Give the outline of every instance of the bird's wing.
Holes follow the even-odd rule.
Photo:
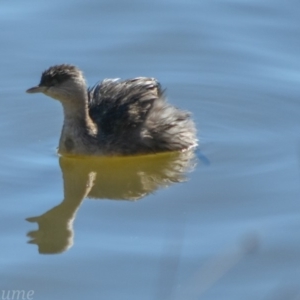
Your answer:
[[[88,90],[89,100],[89,113],[94,122],[98,124],[104,134],[114,134],[137,128],[143,124],[155,100],[159,98],[162,94],[161,86],[157,80],[153,78],[140,77],[123,81],[119,81],[119,79],[106,79]]]

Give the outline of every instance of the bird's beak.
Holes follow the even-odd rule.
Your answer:
[[[25,91],[28,93],[43,93],[45,92],[47,88],[44,86],[36,86],[31,88]]]

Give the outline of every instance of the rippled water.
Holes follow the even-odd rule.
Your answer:
[[[0,299],[4,299],[3,291],[21,290],[34,292],[33,299],[274,299],[298,299],[300,292],[300,208],[299,197],[300,61],[299,57],[300,7],[298,1],[223,1],[219,0],[189,1],[36,1],[18,1],[3,1],[0,5],[1,74],[0,167],[1,208]],[[192,153],[132,158],[100,159],[96,160],[59,158],[56,151],[62,120],[62,111],[58,103],[42,95],[27,95],[24,90],[38,83],[41,71],[57,63],[73,63],[83,69],[90,85],[105,77],[128,78],[138,76],[156,76],[167,90],[169,101],[180,107],[192,111],[199,130],[200,146],[195,158]]]

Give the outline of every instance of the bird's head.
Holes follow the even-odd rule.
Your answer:
[[[42,73],[41,79],[39,85],[31,88],[26,91],[28,93],[43,93],[48,96],[61,101],[61,102],[79,98],[78,97],[82,93],[86,93],[86,83],[82,73],[78,68],[72,65],[63,64],[61,65],[56,65],[51,67]]]

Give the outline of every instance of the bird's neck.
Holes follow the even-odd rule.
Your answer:
[[[59,152],[64,153],[69,153],[80,154],[80,152],[85,152],[84,148],[86,144],[90,144],[95,138],[97,134],[97,126],[92,120],[89,115],[88,104],[88,98],[87,93],[77,94],[77,99],[72,99],[72,101],[66,101],[62,102],[64,113],[64,121],[60,139],[59,148]]]

